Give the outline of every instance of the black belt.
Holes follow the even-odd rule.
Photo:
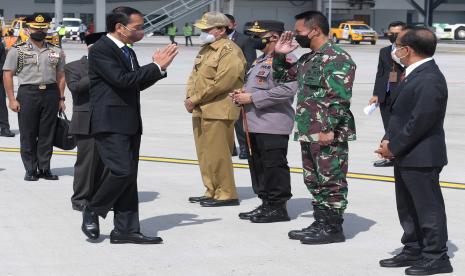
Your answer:
[[[30,84],[23,84],[19,86],[21,87],[26,87],[33,90],[45,90],[53,88],[58,88],[58,87],[57,83],[54,83],[50,84],[42,84],[38,85]]]

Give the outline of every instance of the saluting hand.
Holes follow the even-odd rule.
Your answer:
[[[161,49],[157,49],[154,53],[152,57],[153,62],[159,65],[161,69],[161,70],[165,71],[174,59],[177,54],[178,54],[178,50],[176,44],[171,44],[164,47],[166,48]]]
[[[16,112],[16,113],[20,111],[20,104],[16,99],[12,99],[14,100],[9,101],[9,107],[12,111]]]
[[[299,45],[293,39],[293,32],[291,31],[285,31],[280,37],[276,45],[275,46],[275,52],[283,54],[287,54],[295,50]]]

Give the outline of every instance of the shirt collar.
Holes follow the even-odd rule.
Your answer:
[[[416,62],[408,66],[405,71],[405,77],[406,77],[417,68],[423,64],[429,61],[433,60],[433,58],[431,57],[429,57]]]
[[[325,51],[332,45],[330,41],[329,40],[323,44],[316,52],[317,53],[323,53]]]
[[[111,40],[116,44],[118,48],[121,48],[127,45],[121,41],[110,34],[108,32],[107,37]]]
[[[232,39],[236,31],[234,29],[233,32],[231,32],[228,36],[229,39]]]
[[[227,39],[223,38],[221,38],[217,40],[216,41],[209,44],[207,45],[210,47],[216,50],[220,48],[222,46],[227,42]]]

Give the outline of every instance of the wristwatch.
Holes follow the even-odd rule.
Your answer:
[[[59,97],[60,102],[61,101],[65,101],[65,97]]]

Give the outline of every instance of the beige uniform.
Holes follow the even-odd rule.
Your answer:
[[[188,80],[187,89],[187,96],[196,106],[193,112],[193,130],[199,164],[203,182],[207,190],[205,196],[220,200],[237,199],[231,156],[232,149],[234,144],[234,121],[238,119],[240,111],[239,107],[235,106],[228,95],[235,89],[243,88],[246,62],[241,50],[238,46],[226,38],[224,38],[203,46],[196,57],[194,67]]]
[[[45,47],[41,48],[36,47],[33,43],[28,40],[24,43],[10,49],[6,58],[3,68],[3,70],[7,70],[14,71],[18,77],[19,85],[30,84],[38,85],[41,84],[51,84],[57,82],[56,77],[58,71],[63,71],[65,63],[61,49],[49,43],[45,43]]]

